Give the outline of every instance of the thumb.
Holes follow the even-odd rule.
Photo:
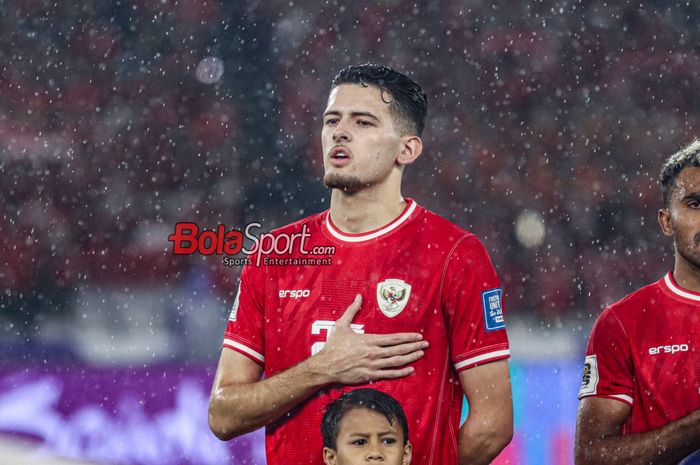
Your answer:
[[[362,302],[362,296],[359,294],[357,294],[354,301],[352,303],[346,310],[342,316],[338,319],[336,323],[336,328],[341,326],[345,327],[349,327],[358,311],[360,310]]]

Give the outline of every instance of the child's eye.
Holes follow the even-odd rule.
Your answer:
[[[395,444],[397,442],[396,439],[392,438],[385,438],[381,441],[385,444]]]
[[[356,446],[362,446],[367,444],[367,441],[364,439],[357,439],[353,441],[352,444]]]

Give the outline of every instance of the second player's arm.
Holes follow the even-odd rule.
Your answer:
[[[469,409],[467,419],[460,429],[459,434],[459,465],[485,465],[490,463],[507,445],[511,441],[513,434],[513,412],[511,388],[508,360],[500,360],[468,369],[460,372],[460,381],[468,401]]]
[[[405,333],[381,335],[353,333],[350,325],[361,304],[361,298],[357,298],[337,322],[335,330],[320,352],[295,366],[274,376],[261,380],[263,368],[247,357],[229,349],[223,349],[212,391],[209,412],[209,424],[215,435],[222,440],[227,440],[265,426],[285,414],[320,388],[331,383],[353,384],[364,383],[370,380],[399,378],[411,374],[414,368],[407,366],[420,358],[428,344],[415,333]]]
[[[700,443],[700,409],[682,418],[657,429],[643,433],[625,435],[621,435],[620,428],[630,415],[631,408],[627,404],[613,399],[594,397],[584,397],[580,404],[576,429],[575,460],[576,465],[614,465],[618,464],[633,465],[675,465],[698,448]]]

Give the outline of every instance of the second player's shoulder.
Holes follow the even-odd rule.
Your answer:
[[[665,295],[661,288],[661,280],[647,285],[629,294],[606,307],[597,318],[598,323],[602,320],[614,320],[618,324],[624,328],[634,326],[639,322],[640,314],[648,314],[654,310],[664,305],[668,299]]]
[[[629,294],[615,303],[611,304],[608,308],[619,314],[637,313],[641,311],[646,311],[653,306],[657,306],[665,300],[665,297],[661,287],[661,280],[647,285]]]

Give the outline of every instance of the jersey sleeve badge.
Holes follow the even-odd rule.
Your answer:
[[[498,288],[481,292],[485,327],[487,332],[504,329],[505,327],[502,304],[502,290]]]
[[[229,321],[235,322],[236,320],[240,297],[241,289],[241,284],[239,284],[239,285],[235,299],[232,308],[231,313],[230,311]]]
[[[586,396],[597,394],[597,385],[599,380],[599,376],[597,364],[597,355],[590,355],[585,358],[581,388],[579,394],[579,398]]]

